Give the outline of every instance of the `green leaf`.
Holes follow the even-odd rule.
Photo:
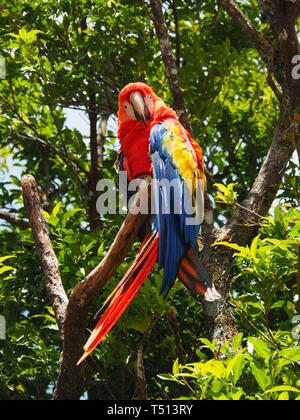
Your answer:
[[[211,246],[218,246],[222,245],[233,249],[238,251],[243,252],[245,248],[236,244],[227,242],[218,242],[216,243],[215,243]]]
[[[250,338],[249,336],[248,341],[254,345],[254,348],[258,356],[259,356],[268,361],[271,356],[271,351],[268,347],[266,343],[260,339],[251,337]]]
[[[215,339],[213,342],[210,342],[208,339],[204,338],[200,338],[202,339],[198,339],[206,346],[203,347],[206,347],[212,351],[213,352],[215,351],[216,341]]]
[[[9,255],[9,256],[0,257],[0,264],[7,260],[8,259],[15,258],[17,257],[13,255]]]
[[[173,375],[179,374],[180,373],[179,368],[179,359],[176,359],[173,365]]]
[[[247,247],[243,247],[238,245],[238,244],[226,242],[218,242],[216,243],[215,243],[211,246],[225,246],[238,251],[240,252],[234,255],[240,258],[246,258],[250,256],[250,249]]]
[[[1,267],[0,270],[0,275],[6,272],[14,270],[14,268],[9,266],[3,266],[5,267]]]
[[[43,210],[42,209],[42,213],[45,218],[45,219],[49,219],[51,216],[50,215],[47,211]]]
[[[55,315],[53,308],[50,306],[45,306],[45,308],[50,314],[51,315],[54,317]]]
[[[293,347],[295,348],[290,348],[284,349],[280,352],[280,356],[281,354],[282,356],[292,360],[293,361],[300,361],[300,347]]]
[[[224,394],[221,395],[213,398],[215,399],[213,400],[219,401],[217,400],[222,401],[229,401],[230,399],[229,397]]]
[[[241,352],[234,356],[234,357],[229,363],[226,369],[226,374],[228,378],[230,374],[233,376],[233,383],[235,386],[241,376],[245,365],[245,355],[243,354],[244,350],[241,351]]]
[[[19,32],[19,38],[25,42],[29,42],[31,43],[35,41],[36,39],[36,35],[40,33],[43,33],[39,30],[32,30],[28,32],[27,32],[25,28],[22,28]]]
[[[282,392],[291,392],[300,393],[300,390],[294,387],[286,385],[282,385],[284,386],[278,386],[266,391],[265,390],[265,394],[271,393]]]
[[[256,256],[258,244],[258,240],[260,239],[260,235],[256,236],[252,242],[250,249],[250,253],[251,257],[255,258]]]
[[[252,371],[253,374],[258,384],[263,391],[265,391],[271,384],[271,378],[263,367],[263,365],[256,361],[252,361],[250,364]]]
[[[232,349],[235,354],[240,348],[242,343],[243,337],[243,333],[237,333],[239,334],[235,335],[234,339],[232,341]]]
[[[213,392],[217,394],[220,393],[224,386],[224,385],[223,381],[215,377],[212,382],[212,388]]]
[[[208,372],[209,372],[214,376],[220,379],[224,378],[226,374],[226,368],[223,362],[220,362],[222,361],[212,359],[203,365],[202,370],[202,371],[204,375]]]
[[[287,302],[285,301],[281,301],[283,300],[275,302],[274,302],[271,307],[271,309],[282,308],[284,308],[287,304]]]
[[[54,228],[58,226],[59,222],[59,218],[54,216],[50,216],[47,220],[48,224],[54,227]]]
[[[225,185],[216,183],[216,184],[213,185],[213,186],[218,188],[220,190],[225,194],[229,191],[228,190],[226,186]]]
[[[55,318],[51,317],[50,315],[44,314],[37,314],[39,315],[34,315],[30,318],[34,319],[38,318],[42,318],[49,322],[53,324],[57,322],[56,321]]]
[[[236,199],[237,199],[238,195],[234,190],[234,188],[236,184],[232,183],[231,183],[226,187],[225,185],[221,184],[214,184],[214,186],[218,188],[223,194],[222,194],[219,192],[217,192],[217,198],[219,202],[229,204],[231,205],[234,204]]]
[[[279,401],[282,400],[286,401],[289,400],[289,393],[287,392],[283,392],[279,395],[278,399]]]
[[[52,212],[52,213],[51,217],[52,216],[56,217],[60,210],[62,204],[60,201],[54,208]]]
[[[241,390],[243,389],[236,389],[238,390],[233,390],[231,393],[231,397],[233,401],[240,401],[242,397],[245,393]]]
[[[68,221],[75,215],[79,212],[83,211],[83,209],[77,208],[73,209],[71,209],[66,211],[63,216],[61,222],[62,227],[65,227]]]
[[[98,256],[102,256],[105,248],[105,244],[106,243],[102,242],[98,249],[97,254]]]

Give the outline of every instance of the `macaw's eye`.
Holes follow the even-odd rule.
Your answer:
[[[124,105],[124,109],[127,110],[128,108],[128,106],[126,105]]]

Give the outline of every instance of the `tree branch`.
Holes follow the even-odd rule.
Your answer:
[[[89,193],[88,206],[89,222],[91,230],[94,230],[100,226],[101,222],[96,208],[97,196],[97,188],[96,190],[97,183],[100,177],[99,155],[98,144],[97,127],[98,115],[94,112],[89,112],[90,130],[90,149],[91,157],[90,161],[91,163],[90,167],[89,180]],[[89,109],[95,109],[97,102],[96,97],[96,93],[91,89],[89,93],[90,100]]]
[[[176,41],[176,64],[179,69],[180,66],[180,58],[181,44],[179,28],[179,20],[177,7],[176,2],[176,0],[172,0],[171,3],[171,7],[173,11],[175,27]]]
[[[272,60],[273,61],[272,45],[257,28],[253,25],[240,8],[237,3],[233,0],[219,0],[219,5],[227,11],[246,36],[252,43],[258,51],[265,62],[268,68],[273,68]]]
[[[103,162],[104,146],[106,137],[109,115],[107,114],[102,114],[100,118],[97,135],[98,155],[98,163],[100,170],[103,166]]]
[[[82,355],[84,343],[86,339],[85,335],[89,309],[91,305],[97,298],[103,289],[105,285],[113,275],[126,256],[132,244],[135,240],[141,228],[145,223],[149,216],[144,214],[133,214],[129,212],[114,241],[106,255],[100,264],[81,282],[77,286],[70,297],[69,303],[66,312],[64,338],[64,343],[59,376],[55,391],[53,397],[54,400],[67,400],[80,398],[84,384],[84,363],[77,367],[77,362]],[[147,194],[150,198],[150,188],[151,180],[149,177],[144,184],[142,182],[140,190],[137,194],[133,205],[138,205],[141,198]]]
[[[163,14],[162,1],[160,0],[150,0],[151,11],[152,11],[151,15],[156,31],[159,42],[163,60],[165,65],[166,74],[174,101],[174,107],[178,115],[181,122],[188,131],[192,134],[192,128],[189,121],[188,112],[184,97],[184,92],[181,86],[179,74],[176,63],[176,59],[172,51],[166,22]]]
[[[178,328],[177,315],[176,311],[174,307],[171,307],[169,311],[168,323],[174,338],[176,350],[176,355],[179,360],[180,363],[183,363],[184,359],[184,351],[180,334],[180,329]]]
[[[20,228],[25,230],[26,229],[30,228],[30,223],[24,220],[19,218],[13,214],[12,213],[0,210],[0,219],[2,219],[6,221],[12,225]]]
[[[278,100],[281,102],[282,98],[282,94],[280,91],[279,87],[273,79],[272,75],[274,74],[274,59],[275,51],[272,43],[267,40],[264,36],[250,21],[239,7],[234,0],[219,0],[219,5],[227,11],[246,36],[257,50],[265,63],[267,67],[269,74],[267,80],[269,85],[274,92]]]
[[[35,179],[30,175],[25,175],[22,179],[22,188],[24,203],[29,219],[37,251],[42,267],[48,297],[53,308],[59,329],[61,339],[63,340],[64,332],[64,322],[66,309],[68,301],[61,279],[59,264],[56,256],[53,250],[49,236],[49,232],[47,224],[41,210],[37,185]]]
[[[275,0],[272,4],[274,17],[274,21],[271,21],[271,27],[277,39],[277,46],[274,61],[275,67],[274,72],[275,76],[283,91],[285,104],[292,115],[300,112],[300,82],[293,77],[293,59],[295,56],[300,54],[300,46],[296,27],[297,19],[300,15],[299,2],[283,0]],[[262,7],[268,2],[264,1]]]
[[[137,360],[136,373],[136,382],[137,384],[136,389],[136,393],[139,400],[147,400],[147,384],[144,365],[144,353],[142,345],[138,350]]]

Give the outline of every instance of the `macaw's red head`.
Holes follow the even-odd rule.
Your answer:
[[[131,121],[138,121],[142,123],[146,127],[148,122],[152,120],[156,110],[164,105],[163,101],[155,94],[151,87],[143,83],[131,83],[122,89],[119,95],[119,110],[118,115],[119,123],[123,123]]]

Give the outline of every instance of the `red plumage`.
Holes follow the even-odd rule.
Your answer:
[[[150,87],[142,83],[133,83],[128,85],[120,92],[119,99],[118,128],[118,136],[121,146],[121,151],[124,155],[124,167],[127,171],[129,180],[135,179],[142,175],[152,175],[152,167],[149,150],[150,144],[150,133],[153,126],[159,123],[164,122],[169,119],[178,122],[177,114],[171,108],[167,107],[164,103],[154,92]],[[153,115],[151,120],[147,122],[146,128],[142,121],[134,121],[127,119],[122,104],[126,101],[130,101],[129,97],[133,90],[141,92],[144,95],[151,94],[155,101],[155,106]],[[196,146],[200,147],[196,142]]]

